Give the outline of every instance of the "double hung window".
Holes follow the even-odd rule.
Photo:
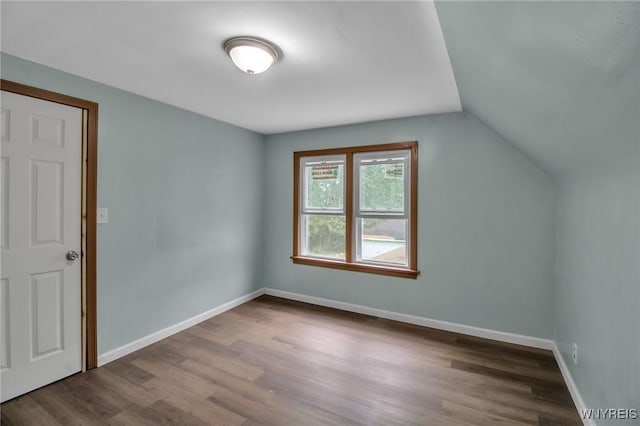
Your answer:
[[[300,237],[301,252],[308,256],[321,258],[345,260],[346,247],[345,240],[346,215],[345,211],[345,154],[335,156],[323,156],[303,158],[301,162],[302,174],[302,200],[300,220]]]
[[[300,152],[294,153],[294,249],[293,262],[298,263],[413,278],[417,276],[417,142],[400,143]]]

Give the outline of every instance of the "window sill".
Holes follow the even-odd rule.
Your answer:
[[[405,278],[416,279],[419,274],[419,271],[393,267],[369,265],[353,263],[348,263],[340,261],[328,260],[297,256],[291,256],[293,263],[306,265],[353,271]]]

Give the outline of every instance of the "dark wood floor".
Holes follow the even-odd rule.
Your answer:
[[[267,296],[263,296],[164,340],[97,369],[71,377],[10,401],[1,406],[2,425],[179,425],[491,425],[496,424],[577,425],[581,423],[551,352],[496,342],[329,309]]]

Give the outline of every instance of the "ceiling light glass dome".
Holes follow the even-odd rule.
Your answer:
[[[225,41],[224,46],[225,51],[231,58],[234,63],[239,69],[248,74],[258,74],[265,71],[278,60],[280,55],[276,46],[265,40],[253,37],[240,36],[232,38]]]

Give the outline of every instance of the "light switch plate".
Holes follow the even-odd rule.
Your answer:
[[[108,208],[98,208],[97,211],[97,223],[100,224],[104,224],[108,223]]]

